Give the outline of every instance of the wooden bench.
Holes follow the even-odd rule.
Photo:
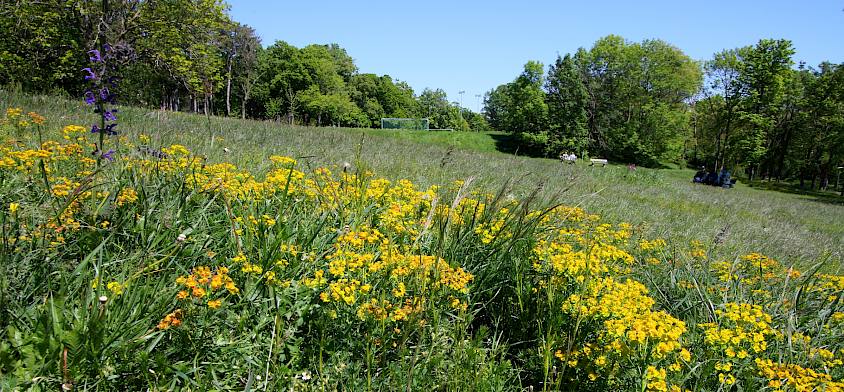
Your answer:
[[[607,165],[608,164],[608,160],[606,159],[592,158],[591,160],[590,158],[590,166],[592,166],[596,164],[601,164],[602,167]]]

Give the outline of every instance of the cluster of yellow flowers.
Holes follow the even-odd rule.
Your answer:
[[[685,323],[663,311],[654,310],[655,302],[648,294],[648,289],[641,283],[631,278],[619,277],[630,273],[635,258],[625,250],[632,235],[632,226],[628,224],[612,225],[600,222],[600,217],[586,213],[579,208],[558,207],[541,217],[540,228],[549,235],[537,243],[533,250],[533,268],[538,278],[536,290],[537,294],[545,293],[549,300],[561,294],[565,299],[558,310],[573,323],[580,326],[578,331],[562,331],[563,339],[577,341],[574,347],[557,349],[555,356],[569,368],[576,369],[576,373],[583,374],[591,381],[602,379],[610,385],[620,381],[616,377],[631,370],[631,363],[647,364],[640,377],[644,389],[655,391],[677,390],[671,379],[689,366],[692,354],[684,346],[682,338],[686,330]],[[666,245],[664,239],[651,241],[643,240],[638,243],[640,250],[657,251]]]
[[[772,318],[759,305],[742,303],[726,303],[723,309],[717,309],[718,322],[700,324],[699,326],[704,329],[705,341],[717,360],[716,369],[719,373],[719,382],[729,385],[733,384],[736,380],[735,372],[744,371],[749,364],[749,358],[755,358],[763,354],[768,348],[769,340],[780,336],[779,332],[771,327]]]
[[[334,251],[325,257],[328,274],[324,269],[317,270],[313,276],[301,279],[304,286],[322,290],[319,295],[322,302],[332,304],[330,316],[334,317],[344,313],[356,315],[361,321],[366,319],[401,321],[411,315],[423,312],[427,301],[446,297],[453,308],[465,309],[467,304],[456,298],[468,293],[468,286],[473,276],[459,267],[453,267],[440,258],[403,252],[398,245],[394,244],[377,229],[363,226],[357,230],[350,230],[339,235],[334,244]]]
[[[787,269],[775,260],[759,253],[753,253],[743,256],[733,263],[725,261],[715,262],[712,266],[713,272],[717,274],[720,280],[724,282],[737,282],[747,286],[754,286],[761,283],[768,284],[775,280],[781,280],[786,278],[793,279],[800,277],[802,273],[792,267]]]
[[[35,112],[28,112],[24,117],[24,111],[20,108],[6,108],[5,117],[0,121],[0,125],[12,125],[18,129],[25,128],[33,124],[38,125],[42,125],[46,122],[46,118]]]
[[[834,381],[830,375],[794,364],[786,364],[775,362],[769,359],[756,358],[755,362],[759,375],[768,380],[767,385],[772,391],[784,391],[788,390],[803,391],[816,391],[839,392],[844,391],[844,382],[840,381]]]
[[[666,243],[664,239],[656,239],[652,240],[642,239],[639,242],[639,248],[644,251],[658,251],[663,249],[666,247]]]
[[[748,352],[761,353],[767,349],[768,339],[778,334],[771,326],[771,316],[765,312],[760,305],[741,303],[726,303],[723,309],[717,309],[716,314],[719,318],[719,323],[708,323],[699,325],[705,329],[706,341],[719,349],[728,358],[744,359],[748,356]]]
[[[691,359],[690,353],[682,344],[681,337],[686,331],[685,323],[662,311],[653,310],[654,300],[647,296],[648,291],[642,284],[631,279],[620,282],[610,276],[589,281],[583,292],[570,295],[561,310],[573,318],[597,325],[598,329],[580,349],[569,352],[557,351],[556,356],[572,367],[580,365],[592,374],[607,377],[618,372],[632,360],[647,361],[654,364],[662,364],[666,367],[654,367],[654,381],[647,384],[650,390],[666,390],[666,368],[673,373],[680,372]]]
[[[505,227],[510,210],[506,208],[501,208],[497,213],[495,218],[491,222],[479,224],[475,229],[475,233],[479,236],[480,240],[483,244],[489,244],[496,240],[502,240],[509,239],[512,235]]]
[[[817,282],[811,288],[812,291],[821,295],[826,301],[831,302],[838,301],[844,291],[844,275],[819,274]]]
[[[689,256],[693,258],[700,259],[707,259],[707,253],[705,248],[702,242],[698,240],[692,240],[690,244]]]
[[[177,327],[181,325],[184,315],[184,311],[180,309],[176,309],[176,310],[168,314],[157,324],[156,328],[160,330],[164,330],[168,329],[172,327]]]
[[[222,304],[222,297],[218,294],[226,292],[229,294],[235,294],[239,293],[239,289],[229,275],[229,269],[225,267],[219,267],[212,271],[210,267],[204,266],[198,266],[193,269],[189,275],[185,276],[179,276],[176,280],[176,284],[185,288],[177,293],[178,300],[192,300],[198,303],[204,302],[210,309],[218,309]]]

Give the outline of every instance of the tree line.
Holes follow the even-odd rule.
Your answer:
[[[671,162],[745,171],[750,178],[797,179],[803,185],[825,189],[844,162],[844,67],[827,61],[815,67],[793,63],[794,50],[790,40],[763,39],[753,45],[721,51],[705,61],[695,61],[677,47],[658,39],[631,42],[614,34],[600,39],[590,47],[560,56],[547,69],[539,62],[529,61],[513,81],[494,88],[485,95],[483,115],[458,107],[439,89],[426,89],[417,94],[409,85],[390,76],[359,72],[352,57],[338,44],[295,46],[280,40],[264,48],[253,28],[230,19],[227,4],[220,0],[8,0],[0,4],[0,85],[18,86],[25,91],[81,95],[86,87],[79,71],[87,65],[87,51],[107,41],[121,63],[116,65],[121,103],[206,114],[281,121],[291,124],[358,127],[379,127],[381,117],[427,117],[431,128],[480,131],[493,130],[511,133],[520,152],[553,157],[566,152],[652,166]]]
[[[299,48],[280,40],[265,48],[253,28],[230,19],[227,4],[219,0],[11,0],[0,4],[0,85],[14,85],[31,92],[58,92],[80,96],[85,88],[80,71],[87,63],[87,51],[107,42],[112,50],[120,53],[117,74],[121,103],[208,114],[283,121],[292,124],[357,127],[379,127],[381,117],[427,117],[431,128],[462,130],[487,130],[484,117],[448,101],[445,92],[439,89],[426,89],[418,94],[406,83],[388,76],[360,72],[349,54],[337,44],[311,45]]]
[[[674,46],[661,40],[630,42],[618,36],[611,35],[598,40],[591,48],[560,56],[545,70],[541,63],[530,61],[513,81],[497,87],[486,94],[484,112],[492,129],[513,133],[523,151],[549,156],[567,152],[653,166],[669,162],[706,166],[710,170],[744,170],[750,178],[799,179],[802,185],[825,188],[844,162],[844,66],[827,62],[814,67],[793,63],[794,49],[789,40],[763,39],[753,45],[722,51],[705,61],[695,61]]]

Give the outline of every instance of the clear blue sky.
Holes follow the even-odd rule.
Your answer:
[[[232,19],[254,27],[266,47],[279,39],[300,47],[313,43],[338,43],[354,58],[360,72],[386,74],[409,83],[418,94],[426,87],[444,89],[452,101],[460,101],[459,91],[464,90],[463,106],[477,111],[478,104],[475,96],[514,79],[527,60],[538,60],[547,65],[559,54],[573,52],[579,47],[590,47],[599,37],[615,33],[633,41],[658,37],[677,46],[694,59],[708,59],[715,51],[752,44],[762,38],[784,38],[792,40],[796,51],[795,60],[815,65],[825,60],[838,63],[844,62],[844,0],[745,1],[741,0],[675,1],[486,1],[317,1],[230,0]]]

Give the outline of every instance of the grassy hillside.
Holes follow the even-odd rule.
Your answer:
[[[124,108],[121,114],[121,129],[126,135],[148,134],[159,144],[181,143],[208,157],[211,162],[229,161],[239,166],[264,171],[270,164],[266,157],[276,154],[300,157],[300,162],[313,168],[324,165],[337,168],[345,163],[363,165],[388,178],[406,178],[421,186],[474,178],[475,183],[495,190],[507,184],[513,196],[522,196],[539,187],[541,196],[547,200],[579,206],[614,220],[632,222],[650,234],[680,242],[703,240],[714,254],[728,258],[751,251],[760,251],[789,263],[804,264],[819,259],[841,260],[844,249],[844,206],[809,195],[799,195],[760,190],[741,184],[731,190],[691,184],[692,170],[638,168],[631,172],[624,166],[591,167],[581,162],[575,166],[562,165],[557,160],[522,157],[498,151],[511,150],[506,135],[496,134],[291,127],[271,122],[206,117],[199,115]],[[80,102],[49,97],[32,97],[0,91],[0,107],[23,106],[32,108],[63,124],[91,123],[94,119]]]
[[[0,389],[5,390],[438,390],[481,391],[553,390],[636,391],[725,390],[844,390],[844,275],[825,273],[840,270],[841,206],[795,195],[740,187],[731,191],[688,183],[689,171],[592,167],[506,154],[506,135],[389,132],[377,130],[291,128],[272,124],[125,108],[120,113],[122,132],[96,152],[95,136],[85,126],[94,120],[74,101],[3,94],[0,105],[22,108],[7,110],[0,126],[0,331]]]

